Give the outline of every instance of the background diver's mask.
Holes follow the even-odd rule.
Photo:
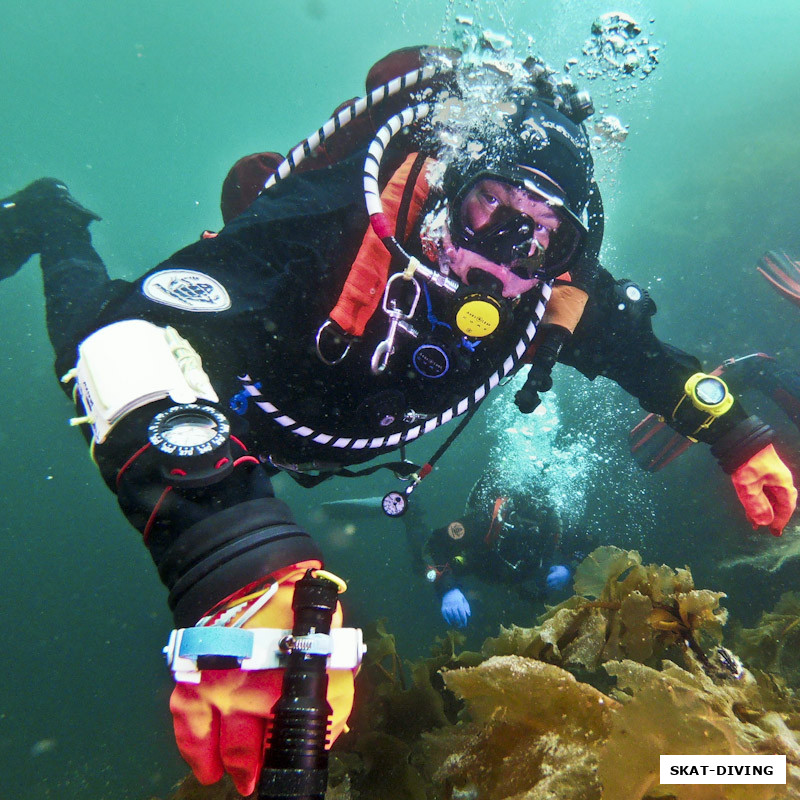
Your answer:
[[[538,519],[516,512],[513,507],[513,501],[509,501],[511,508],[504,516],[499,527],[498,533],[494,543],[494,550],[497,557],[513,570],[533,569],[540,558],[539,552],[542,541],[539,527],[540,523]]]
[[[582,223],[567,207],[557,187],[541,173],[531,171],[531,178],[512,179],[497,173],[481,172],[459,189],[450,206],[450,230],[453,243],[507,269],[522,280],[534,278],[550,280],[565,272],[578,249],[586,232]],[[486,223],[474,231],[464,220],[464,206],[472,190],[480,181],[494,180],[525,191],[535,201],[544,202],[559,220],[558,229],[552,232],[546,249],[541,247],[535,239],[537,223],[531,216],[511,206],[499,204]],[[523,171],[525,167],[516,167],[515,172]]]

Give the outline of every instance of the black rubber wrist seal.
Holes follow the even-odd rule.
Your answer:
[[[711,448],[711,453],[717,460],[725,473],[731,474],[761,450],[772,442],[774,437],[774,431],[771,427],[756,416],[750,416],[741,422],[715,442]]]
[[[169,604],[178,628],[194,625],[211,607],[244,586],[279,569],[307,560],[322,560],[321,552],[309,535],[295,523],[288,505],[275,498],[261,498],[233,506],[197,523],[182,533],[157,563],[160,577],[170,591]]]

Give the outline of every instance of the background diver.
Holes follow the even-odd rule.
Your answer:
[[[543,484],[510,489],[501,470],[491,470],[482,475],[471,490],[462,515],[430,533],[423,549],[426,578],[432,583],[440,602],[441,615],[449,625],[461,628],[466,627],[472,610],[463,590],[463,579],[471,573],[492,582],[509,585],[525,599],[536,602],[567,588],[577,565],[593,547],[587,536],[565,523]]]

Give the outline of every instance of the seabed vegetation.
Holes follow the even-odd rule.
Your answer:
[[[768,800],[800,797],[800,595],[789,593],[751,629],[734,627],[726,640],[727,611],[720,605],[725,593],[695,588],[690,569],[642,563],[639,553],[605,545],[592,552],[575,571],[575,595],[541,615],[535,626],[502,628],[498,637],[486,639],[479,653],[460,650],[464,638],[454,631],[436,642],[428,659],[404,663],[382,619],[368,634],[369,651],[357,681],[357,702],[348,731],[332,748],[327,800],[713,800]],[[659,785],[659,754],[785,754],[787,761],[787,785]],[[169,800],[233,800],[238,796],[229,782],[201,788],[190,775]]]

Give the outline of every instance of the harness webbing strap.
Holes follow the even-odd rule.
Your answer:
[[[330,314],[330,318],[339,325],[344,332],[353,336],[361,336],[368,322],[380,304],[389,275],[391,256],[371,225],[367,230],[336,305]],[[410,178],[417,153],[409,155],[401,166],[394,173],[381,194],[384,211],[390,219],[396,219],[406,186]],[[420,214],[428,194],[427,168],[417,171],[403,238],[409,235]]]
[[[413,223],[409,226],[409,215],[411,211],[412,204],[416,198],[415,191],[420,174],[430,160],[422,153],[418,153],[410,168],[406,186],[403,192],[395,224],[395,238],[404,246],[411,235]],[[416,217],[419,213],[419,209],[415,207]]]
[[[505,504],[508,498],[503,496],[496,498],[494,505],[489,527],[483,541],[488,547],[492,546],[498,537],[501,523],[498,517],[502,508]]]
[[[326,470],[321,470],[316,474],[295,471],[285,470],[294,481],[304,488],[312,488],[326,480],[332,477],[363,477],[374,473],[381,469],[389,469],[402,478],[406,478],[421,469],[417,465],[407,461],[393,461],[389,462],[383,462],[358,470],[353,470],[343,467]]]

